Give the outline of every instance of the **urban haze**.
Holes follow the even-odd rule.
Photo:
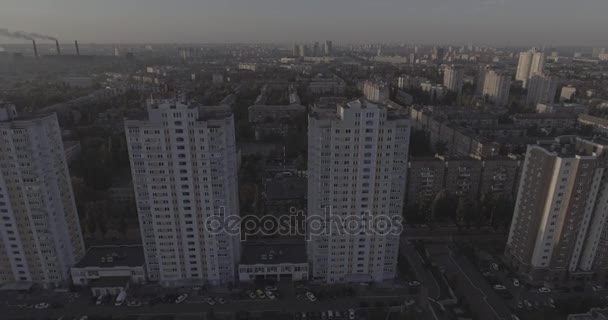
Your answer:
[[[123,320],[385,320],[537,320],[608,320],[608,19],[608,2],[601,0],[426,0],[397,1],[159,0],[54,1],[3,0],[0,6],[0,319]]]

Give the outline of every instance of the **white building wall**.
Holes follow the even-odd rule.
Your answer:
[[[363,217],[367,211],[374,217],[383,216],[390,217],[401,216],[406,179],[410,126],[409,119],[387,120],[387,110],[369,102],[363,107],[360,101],[353,101],[346,107],[338,106],[338,119],[310,116],[309,121],[308,203],[309,216],[317,216],[325,219],[329,214],[344,218],[351,217]],[[308,244],[309,258],[312,264],[312,277],[329,283],[353,281],[381,281],[393,278],[395,274],[399,240],[397,236],[365,235],[349,235],[334,233],[314,237]]]
[[[234,282],[239,254],[239,235],[211,234],[205,230],[205,220],[216,215],[226,217],[239,215],[238,204],[236,154],[233,117],[228,107],[203,107],[189,106],[179,102],[166,100],[148,107],[149,120],[126,120],[125,125],[138,211],[149,278],[169,286],[207,282],[214,284]],[[202,115],[213,108],[223,115],[200,120]]]

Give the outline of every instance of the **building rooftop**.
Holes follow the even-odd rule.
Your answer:
[[[102,246],[89,248],[82,259],[73,268],[79,268],[96,267],[109,268],[118,266],[137,267],[143,266],[145,263],[144,253],[141,245],[131,245],[127,246]]]
[[[264,240],[262,241],[249,241],[242,243],[242,252],[240,264],[250,265],[257,264],[271,264],[294,263],[307,263],[306,245],[304,240]]]
[[[128,276],[111,276],[109,277],[102,277],[98,279],[94,280],[92,280],[89,284],[90,287],[95,288],[122,287],[125,286],[130,282],[130,277]]]

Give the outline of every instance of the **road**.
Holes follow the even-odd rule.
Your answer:
[[[434,299],[438,299],[440,295],[440,288],[436,280],[432,274],[424,265],[424,261],[412,244],[404,238],[401,238],[400,249],[400,253],[408,262],[412,268],[419,282],[424,286],[428,288],[428,293],[429,297]]]

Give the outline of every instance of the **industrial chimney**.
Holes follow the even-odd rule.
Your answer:
[[[79,56],[80,56],[80,54],[78,42],[76,39],[75,41],[74,44],[75,42],[76,55]]]
[[[61,54],[60,46],[58,40],[56,40],[56,47],[57,55],[60,56]]]
[[[37,59],[39,58],[38,54],[37,45],[35,41],[36,40],[32,40],[33,47],[34,51],[35,58]]]

